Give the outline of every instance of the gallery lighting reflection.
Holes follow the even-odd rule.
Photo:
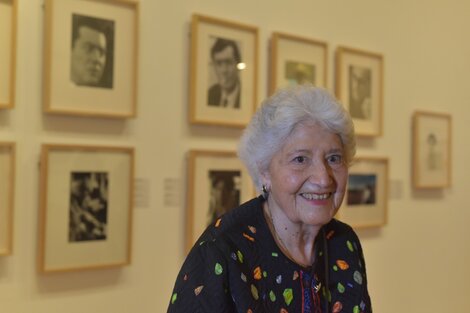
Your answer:
[[[244,70],[246,68],[246,64],[242,62],[238,63],[237,66],[238,70]]]

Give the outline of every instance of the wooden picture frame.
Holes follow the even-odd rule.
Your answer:
[[[192,16],[191,31],[191,52],[189,114],[189,122],[193,124],[227,126],[243,128],[247,125],[255,110],[257,102],[258,38],[258,29],[253,26],[196,14]]]
[[[139,2],[135,0],[87,0],[45,0],[44,86],[43,99],[45,113],[118,118],[124,118],[135,117],[137,101],[138,29]]]
[[[15,193],[15,158],[16,145],[11,142],[0,142],[0,255],[10,255],[12,251],[13,223],[13,212]]]
[[[414,188],[421,189],[446,188],[451,186],[451,142],[452,138],[451,133],[452,120],[450,114],[441,113],[418,111],[413,114],[413,184]]]
[[[188,154],[188,187],[186,237],[186,248],[188,252],[198,238],[203,232],[208,225],[216,221],[220,215],[249,200],[255,196],[255,189],[248,171],[243,164],[238,158],[235,152],[227,151],[190,150]]]
[[[378,53],[370,52],[352,48],[342,47],[338,47],[336,55],[336,95],[350,113],[355,125],[356,135],[360,136],[373,137],[382,135],[383,129],[383,56]]]
[[[129,147],[112,147],[73,145],[44,144],[41,151],[40,196],[38,270],[43,273],[70,271],[129,265],[131,260],[131,247],[134,165],[134,149]]]
[[[17,0],[4,0],[0,2],[0,69],[2,69],[0,72],[0,109],[13,108],[15,103],[16,64],[16,42],[17,8]]]
[[[346,194],[341,208],[338,213],[338,218],[354,228],[378,227],[387,224],[388,198],[388,159],[380,157],[357,157],[349,170],[349,174]]]
[[[299,36],[278,32],[274,32],[271,41],[271,65],[270,94],[273,94],[277,88],[300,84],[308,83],[320,87],[327,88],[327,82],[328,46],[326,42]]]

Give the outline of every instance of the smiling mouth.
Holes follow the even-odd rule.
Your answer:
[[[302,193],[301,196],[308,200],[324,200],[330,197],[331,197],[332,193],[317,194],[309,193]]]

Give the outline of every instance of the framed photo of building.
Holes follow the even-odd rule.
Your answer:
[[[137,0],[110,0],[106,1],[94,0],[45,0],[45,40],[44,63],[44,90],[43,94],[44,110],[47,113],[120,118],[134,117],[136,113],[137,83],[138,29],[138,13],[139,9]]]
[[[387,221],[388,193],[388,159],[376,157],[358,157],[349,170],[349,174],[346,194],[341,208],[338,213],[338,218],[355,228],[376,227],[385,225]]]
[[[382,135],[383,95],[383,55],[376,53],[363,51],[356,49],[343,47],[339,47],[336,54],[336,95],[350,113],[355,125],[356,135],[373,137]]]
[[[43,144],[41,154],[41,178],[38,266],[39,271],[45,273],[88,269],[128,265],[131,258],[131,239],[134,171],[134,149],[129,147],[110,147]]]
[[[17,0],[2,0],[0,3],[0,69],[2,69],[0,72],[0,109],[5,108],[13,108],[15,101],[15,87],[16,65],[16,32]]]
[[[311,84],[315,86],[326,88],[327,82],[327,70],[328,44],[324,42],[308,38],[278,32],[274,32],[272,36],[271,42],[270,93],[272,94],[277,88],[300,84]]]
[[[188,157],[188,188],[187,211],[187,225],[186,229],[187,233],[186,247],[188,251],[209,224],[215,223],[220,216],[234,208],[240,204],[254,197],[255,193],[255,189],[248,171],[234,152],[197,150],[190,150]]]
[[[451,186],[451,115],[443,113],[424,112],[420,111],[414,113],[413,118],[413,186],[418,189],[437,188],[444,188]]]
[[[257,97],[257,79],[258,29],[252,26],[201,15],[193,15],[191,27],[191,56],[190,79],[189,122],[193,124],[216,125],[244,128],[249,121],[256,107]]]
[[[14,186],[15,182],[15,144],[10,142],[0,142],[0,255],[7,255],[11,254],[12,248],[13,220],[13,213],[15,190]]]

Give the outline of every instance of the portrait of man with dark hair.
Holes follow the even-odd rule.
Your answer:
[[[239,74],[239,67],[241,63],[241,57],[238,45],[235,41],[222,38],[216,38],[214,43],[210,51],[211,61],[217,80],[217,82],[208,88],[208,105],[233,108],[239,108],[240,104],[241,84]]]
[[[84,86],[106,88],[113,88],[113,65],[114,43],[114,21],[77,14],[72,14],[72,33],[70,78],[73,83],[78,86]]]

